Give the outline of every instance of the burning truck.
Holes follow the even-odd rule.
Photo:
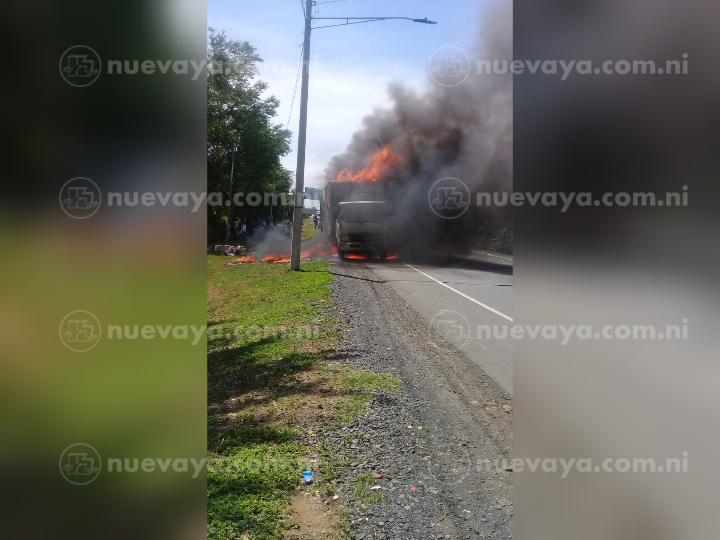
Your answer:
[[[372,181],[361,181],[357,182],[331,182],[324,188],[321,209],[323,229],[337,248],[338,258],[343,259],[349,254],[375,255],[383,259],[387,258],[392,237],[389,214],[385,198],[385,186],[382,182]]]
[[[401,157],[393,153],[389,147],[385,147],[374,154],[360,171],[354,172],[350,169],[343,170],[322,190],[321,213],[323,228],[333,245],[337,247],[338,257],[342,259],[349,255],[356,255],[378,256],[383,259],[387,258],[391,248],[392,232],[388,198],[388,184],[382,181],[402,161]]]

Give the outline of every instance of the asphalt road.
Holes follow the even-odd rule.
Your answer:
[[[427,260],[422,263],[394,261],[347,261],[345,265],[360,264],[372,270],[379,280],[386,282],[437,331],[449,342],[465,352],[472,361],[481,368],[507,392],[512,395],[513,385],[513,360],[512,341],[509,336],[503,338],[503,331],[508,332],[512,324],[512,266],[508,266],[505,260],[498,259],[499,264],[489,264],[485,262],[452,258]]]
[[[407,264],[396,261],[332,260],[333,317],[339,321],[340,340],[332,358],[364,370],[394,375],[402,384],[389,392],[375,392],[368,410],[329,441],[341,453],[353,454],[354,463],[340,469],[340,497],[348,509],[348,518],[354,539],[463,540],[512,537],[512,470],[506,466],[512,458],[512,397],[482,366],[492,365],[484,351],[504,344],[483,344],[482,355],[466,334],[471,323],[501,324],[509,321],[496,313],[510,308],[509,271],[469,261],[414,261]],[[354,480],[361,473],[379,474],[375,488],[384,495],[382,504],[364,505],[355,497]],[[497,357],[510,362],[509,348]],[[500,368],[511,369],[510,363],[497,362]],[[441,285],[432,278],[449,282]],[[458,321],[467,316],[468,324]]]

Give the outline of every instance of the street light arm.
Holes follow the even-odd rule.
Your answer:
[[[327,25],[315,27],[311,29],[317,29],[348,25],[387,20],[407,20],[418,23],[431,24],[437,24],[436,22],[430,21],[426,18],[420,19],[405,17],[312,17],[312,20],[345,20],[346,23]],[[358,22],[348,22],[352,20],[356,21]]]

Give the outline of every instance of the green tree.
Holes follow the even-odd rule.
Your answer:
[[[263,97],[268,87],[267,83],[257,80],[259,63],[263,61],[249,42],[228,39],[225,33],[209,28],[208,53],[207,124],[207,171],[208,193],[223,193],[223,202],[229,198],[229,178],[233,144],[237,145],[232,193],[289,193],[293,179],[292,173],[281,165],[280,158],[290,152],[291,132],[281,125],[273,122],[280,102],[273,96]],[[224,237],[227,207],[209,205],[208,210],[208,241],[217,241]],[[257,206],[231,206],[231,217],[244,218],[269,217],[270,209],[264,202]],[[276,207],[273,213],[276,219],[282,219],[284,209]]]

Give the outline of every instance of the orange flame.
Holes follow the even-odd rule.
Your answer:
[[[337,257],[337,246],[332,246],[324,244],[320,244],[300,253],[302,259],[315,259],[313,258],[332,256]],[[290,263],[291,259],[290,254],[274,254],[265,256],[261,261],[265,263]],[[233,260],[237,264],[254,264],[260,262],[252,255],[250,255]],[[353,253],[346,253],[345,258],[355,260],[367,260],[374,258],[371,256]],[[386,259],[391,260],[398,259],[398,254],[390,254]]]
[[[336,247],[325,244],[318,244],[306,251],[301,251],[301,258],[314,258],[319,257],[328,256],[332,255]]]
[[[289,256],[285,255],[268,255],[263,258],[263,262],[268,263],[289,263],[291,259],[290,258]]]
[[[373,260],[378,257],[375,255],[366,255],[354,253],[346,253],[345,256],[346,259],[359,260]],[[387,260],[393,260],[398,259],[398,254],[391,254],[386,257]]]
[[[250,255],[250,256],[241,257],[241,258],[235,260],[234,262],[239,263],[243,263],[247,264],[256,263],[258,262],[254,256]]]
[[[346,169],[339,173],[337,177],[333,182],[357,182],[378,181],[381,175],[386,168],[396,166],[402,161],[402,157],[395,154],[391,151],[389,147],[385,147],[374,154],[364,169],[354,174],[350,169]]]
[[[337,247],[323,244],[319,244],[314,246],[308,250],[300,252],[301,259],[311,259],[328,256],[337,256]],[[262,260],[263,263],[288,263],[292,260],[290,254],[272,254],[265,256]],[[253,264],[259,262],[254,256],[250,255],[237,259],[233,261],[238,264]]]

